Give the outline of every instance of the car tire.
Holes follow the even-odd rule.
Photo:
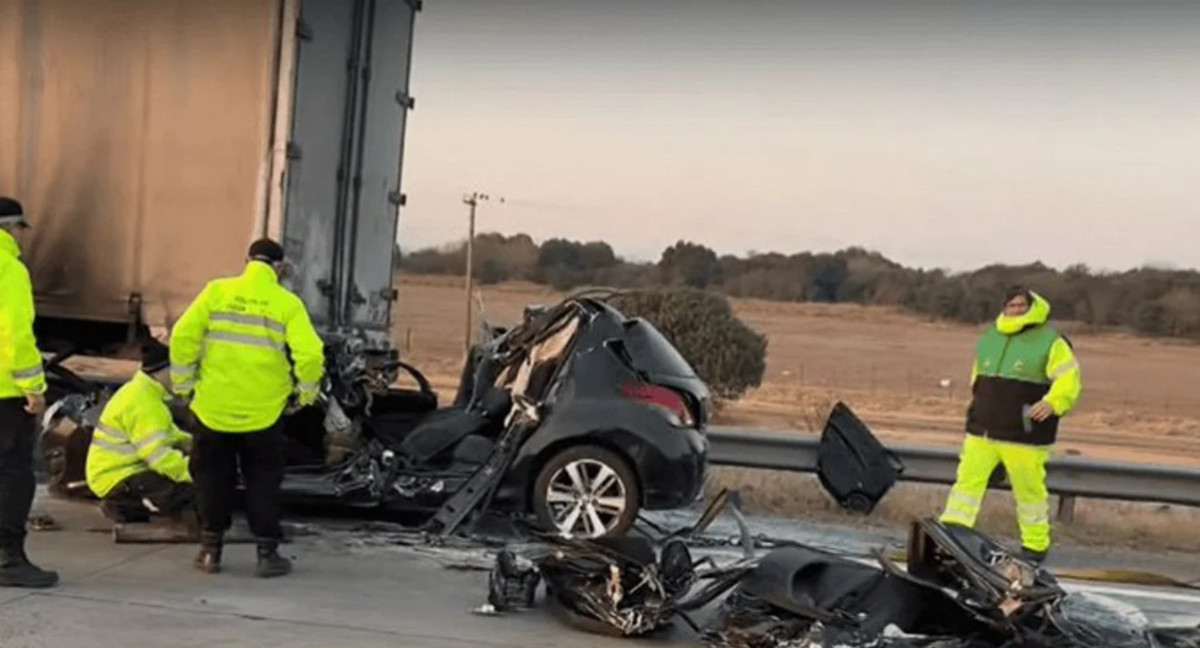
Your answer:
[[[873,509],[874,505],[870,499],[865,494],[858,492],[853,492],[845,500],[844,507],[850,511],[862,515],[868,515]]]
[[[540,526],[547,531],[561,533],[569,529],[571,536],[589,538],[604,536],[623,536],[633,526],[639,512],[641,496],[636,477],[628,462],[614,452],[598,446],[584,445],[567,448],[552,457],[540,470],[536,479],[532,496],[532,507]],[[598,517],[604,529],[597,529],[596,518]],[[573,522],[573,526],[567,527],[567,522]]]

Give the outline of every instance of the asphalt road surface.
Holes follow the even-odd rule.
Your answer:
[[[9,648],[107,645],[134,648],[156,646],[353,647],[379,646],[417,648],[484,646],[607,647],[699,645],[691,631],[682,626],[666,637],[647,640],[612,639],[578,632],[540,609],[493,617],[471,612],[485,602],[487,573],[477,569],[451,569],[469,564],[471,555],[398,546],[368,535],[333,529],[299,537],[284,549],[295,561],[295,573],[282,579],[264,580],[253,578],[253,545],[231,545],[226,548],[225,573],[210,576],[192,569],[193,545],[116,545],[109,534],[88,531],[106,524],[91,505],[39,497],[38,509],[52,514],[63,529],[30,534],[30,554],[39,564],[59,570],[63,583],[51,590],[0,590],[0,647]],[[1161,620],[1200,610],[1200,597],[1195,592],[1080,584],[1084,587],[1136,603]]]

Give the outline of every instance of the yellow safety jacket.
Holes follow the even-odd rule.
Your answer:
[[[45,393],[47,387],[43,367],[43,361],[33,330],[35,311],[32,287],[28,270],[20,258],[21,252],[19,244],[8,232],[0,229],[0,398],[19,398],[29,394]]]
[[[174,425],[166,400],[170,394],[164,386],[142,371],[138,371],[133,378],[119,389],[104,407],[90,444],[86,462],[85,475],[90,491],[103,498],[122,481],[131,476],[153,470],[176,482],[191,482],[187,457],[176,447],[190,443],[191,436]]]
[[[280,284],[276,273],[266,262],[250,261],[240,276],[211,280],[175,324],[170,339],[171,372],[174,391],[182,397],[192,397],[191,410],[206,427],[219,432],[248,432],[266,429],[278,420],[294,392],[300,405],[314,404],[324,372],[324,344],[312,325],[303,301]]]
[[[1082,390],[1082,381],[1079,363],[1067,338],[1047,323],[1051,304],[1034,292],[1031,306],[1027,312],[1018,316],[999,315],[994,324],[978,341],[971,375],[973,399],[968,411],[967,432],[992,439],[1034,445],[1048,445],[1056,443],[1059,419],[1073,410]],[[1051,406],[1054,415],[1040,422],[1023,420],[1023,407],[1032,405],[1042,399]]]

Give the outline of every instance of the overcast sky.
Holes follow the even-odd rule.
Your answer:
[[[463,193],[477,190],[506,196],[507,202],[480,207],[479,230],[608,241],[627,258],[656,259],[662,248],[684,237],[720,252],[832,250],[856,244],[875,249],[907,265],[967,269],[995,262],[1087,263],[1095,268],[1123,269],[1148,263],[1200,267],[1200,2],[855,2],[660,0],[609,2],[561,0],[427,0],[417,18],[412,87],[416,102],[407,133],[401,243],[406,250],[465,237]]]

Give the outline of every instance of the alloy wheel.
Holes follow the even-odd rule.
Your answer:
[[[554,524],[561,534],[573,537],[596,538],[615,528],[626,510],[627,489],[620,476],[613,468],[602,462],[594,459],[578,459],[569,462],[555,472],[550,481],[546,497],[546,502]]]

